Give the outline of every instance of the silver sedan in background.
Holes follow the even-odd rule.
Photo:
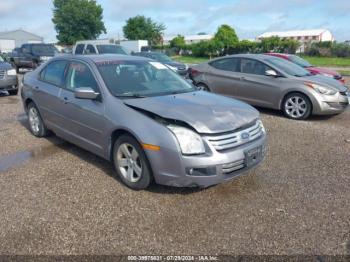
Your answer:
[[[282,110],[287,117],[294,119],[305,119],[312,114],[338,114],[344,111],[349,104],[347,88],[334,79],[318,75],[313,75],[306,70],[299,66],[283,59],[265,55],[247,54],[245,55],[235,55],[218,58],[205,63],[194,66],[190,70],[190,77],[198,87],[204,90],[213,92],[236,98],[255,106],[263,107]]]
[[[63,56],[52,59],[32,72],[25,74],[21,94],[25,110],[27,112],[31,131],[37,137],[46,136],[49,129],[61,137],[114,163],[118,175],[125,184],[134,189],[146,188],[154,180],[160,184],[175,186],[196,186],[205,187],[227,181],[260,164],[264,157],[266,134],[257,110],[246,103],[222,96],[201,91],[196,87],[190,84],[163,64],[146,58],[118,55],[101,55],[97,56]]]

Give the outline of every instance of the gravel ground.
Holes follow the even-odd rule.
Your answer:
[[[33,137],[28,131],[19,96],[15,97],[2,96],[0,102],[0,254],[179,254],[332,254],[350,254],[350,174],[349,170],[350,150],[350,110],[334,117],[314,117],[307,121],[294,121],[286,119],[279,112],[260,109],[264,123],[268,131],[268,154],[266,160],[260,167],[233,181],[206,189],[181,189],[154,185],[149,190],[136,192],[122,185],[113,175],[113,169],[110,163],[56,137],[41,139]]]

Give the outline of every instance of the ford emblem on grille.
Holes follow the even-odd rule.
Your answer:
[[[247,132],[243,132],[243,134],[242,132],[240,136],[242,140],[246,140],[250,138],[250,134]]]

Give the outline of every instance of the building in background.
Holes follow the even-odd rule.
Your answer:
[[[200,34],[198,35],[190,35],[184,36],[185,40],[185,43],[188,44],[197,43],[203,41],[207,41],[211,40],[214,36],[215,35],[205,34]],[[171,40],[177,36],[165,36],[163,39],[163,44],[165,45],[169,45]]]
[[[23,44],[28,43],[42,43],[43,41],[43,37],[37,35],[26,31],[21,29],[17,30],[1,32],[0,33],[0,51],[3,52],[11,52],[14,48],[19,47]]]
[[[261,40],[265,38],[274,37],[278,37],[282,39],[289,39],[296,40],[300,42],[300,48],[299,52],[303,52],[305,48],[306,45],[310,43],[315,42],[333,41],[335,40],[332,34],[329,30],[325,29],[312,29],[310,30],[300,30],[286,31],[270,32],[266,32],[257,37],[257,40]]]

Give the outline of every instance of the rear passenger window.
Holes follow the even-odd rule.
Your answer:
[[[216,60],[210,63],[211,66],[215,68],[220,70],[236,72],[240,72],[240,59],[238,58],[226,58],[224,59]]]
[[[67,63],[66,61],[54,61],[47,65],[41,73],[41,80],[57,86],[62,86],[64,82],[64,78],[65,70]]]
[[[78,44],[75,50],[75,54],[83,54],[84,46],[84,44]]]
[[[69,66],[67,71],[66,86],[67,89],[73,91],[77,88],[85,87],[89,87],[96,91],[98,91],[98,86],[96,81],[93,75],[88,66],[82,63],[78,62],[71,62]]]
[[[242,73],[252,74],[259,75],[265,75],[267,70],[271,70],[271,68],[263,63],[259,61],[250,59],[242,59],[241,62],[241,67]]]
[[[85,50],[85,54],[96,54],[96,53],[95,49],[93,45],[89,44],[89,46],[88,44]]]

